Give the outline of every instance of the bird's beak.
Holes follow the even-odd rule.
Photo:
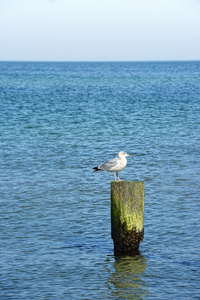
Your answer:
[[[130,157],[130,155],[128,154],[125,156]]]

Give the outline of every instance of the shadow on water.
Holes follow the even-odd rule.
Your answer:
[[[116,299],[144,299],[148,292],[147,288],[143,279],[142,278],[144,275],[147,266],[147,262],[143,255],[138,251],[135,254],[123,256],[115,255],[115,261],[114,259],[113,269],[110,273],[110,276],[107,282],[108,287],[111,291],[112,296]]]

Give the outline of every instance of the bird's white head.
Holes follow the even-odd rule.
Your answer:
[[[118,154],[118,158],[129,157],[130,157],[130,155],[123,151],[120,151]]]

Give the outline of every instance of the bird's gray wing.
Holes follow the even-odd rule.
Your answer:
[[[100,169],[106,171],[112,171],[117,167],[119,163],[118,158],[113,158],[115,159],[112,159],[100,165],[99,165],[98,169]]]

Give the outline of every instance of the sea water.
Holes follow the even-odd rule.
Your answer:
[[[0,62],[0,235],[1,239],[0,252],[0,299],[160,299],[200,299],[200,62],[142,62],[84,63]],[[114,180],[113,174],[108,172],[94,173],[92,168],[109,159],[116,157],[121,149],[131,155],[126,168],[118,174],[121,179],[132,181],[145,181],[145,206],[144,239],[140,246],[140,253],[133,256],[115,256],[111,236],[110,203],[110,182]]]

